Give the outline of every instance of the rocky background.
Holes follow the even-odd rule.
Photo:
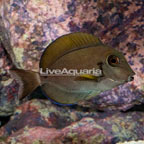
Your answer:
[[[82,143],[95,144],[108,144],[106,143],[114,144],[119,142],[144,139],[144,131],[143,127],[144,123],[144,105],[143,107],[144,99],[144,1],[138,0],[133,1],[131,0],[57,0],[53,1],[49,0],[0,0],[0,119],[2,123],[9,121],[6,125],[2,127],[0,131],[1,139],[1,143],[15,143],[19,142],[28,144],[35,143],[45,143],[60,144],[64,143],[68,144],[73,143],[84,144]],[[44,51],[48,44],[60,36],[72,32],[76,32],[78,31],[87,32],[97,36],[105,43],[121,51],[122,51],[132,68],[136,73],[134,81],[109,91],[102,93],[96,98],[90,100],[81,106],[69,107],[60,107],[53,104],[49,101],[40,99],[30,100],[25,103],[19,102],[17,98],[19,84],[8,75],[8,70],[14,66],[27,70],[39,71],[39,61],[43,51]],[[42,97],[39,87],[32,95],[33,98]],[[11,116],[10,121],[7,116]]]

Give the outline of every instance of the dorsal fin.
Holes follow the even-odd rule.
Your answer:
[[[54,41],[47,47],[42,56],[40,62],[40,68],[43,68],[44,71],[47,68],[57,60],[57,58],[61,56],[67,52],[74,49],[78,49],[84,47],[92,46],[102,44],[102,42],[96,37],[90,34],[79,32],[75,32],[77,33],[73,33],[62,36]]]

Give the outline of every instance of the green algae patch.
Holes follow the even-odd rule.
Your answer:
[[[116,125],[114,125],[113,124],[112,129],[116,138],[117,136],[121,141],[125,140],[125,138],[133,140],[137,139],[137,138],[136,134],[133,133],[131,128],[133,127],[129,128],[124,128],[120,126]]]
[[[15,115],[15,113],[20,114],[22,113],[22,110],[18,109],[16,109],[14,113]]]
[[[102,130],[105,130],[102,126],[95,124],[94,127],[95,128]]]
[[[25,40],[28,39],[29,36],[27,34],[23,34],[23,38],[21,39]]]
[[[24,144],[20,142],[16,142],[18,141],[14,138],[11,138],[10,144]]]
[[[4,142],[7,140],[7,136],[1,136],[0,139],[0,144],[6,143]]]
[[[11,77],[10,79],[9,79],[5,81],[1,81],[1,83],[3,86],[7,86],[11,84],[13,80]]]
[[[45,117],[49,117],[49,111],[46,107],[45,109],[39,109],[38,111],[41,115],[41,116]]]
[[[119,131],[119,129],[117,125],[112,125],[112,131],[116,133],[120,132]]]
[[[50,106],[50,102],[48,101],[45,102],[47,103],[42,103],[42,102],[35,99],[35,100],[32,101],[31,106],[36,107],[37,107],[38,112],[42,115],[41,116],[45,117],[49,117],[49,113],[52,112],[57,112],[56,108],[52,106]],[[45,106],[48,105],[48,107]]]
[[[99,135],[92,136],[91,139],[91,143],[96,144],[101,144],[104,140],[105,139],[105,135],[101,134],[97,134]],[[88,140],[88,142],[89,142],[89,141]]]
[[[23,63],[22,56],[23,58],[24,49],[22,48],[13,48],[13,50],[17,63],[19,63],[22,69],[23,68],[24,68],[23,64],[21,63]]]
[[[36,140],[31,144],[47,144],[41,140]]]

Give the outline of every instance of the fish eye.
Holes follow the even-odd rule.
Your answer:
[[[115,66],[120,63],[120,61],[119,57],[118,57],[114,55],[110,55],[107,60],[109,65],[114,66]]]

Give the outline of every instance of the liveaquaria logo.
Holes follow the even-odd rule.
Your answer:
[[[78,76],[86,74],[89,75],[97,76],[101,76],[102,74],[102,70],[93,68],[94,69],[79,69],[81,70],[73,69],[69,69],[65,68],[61,69],[52,69],[46,68],[45,72],[41,67],[40,69],[40,75],[43,76]]]

